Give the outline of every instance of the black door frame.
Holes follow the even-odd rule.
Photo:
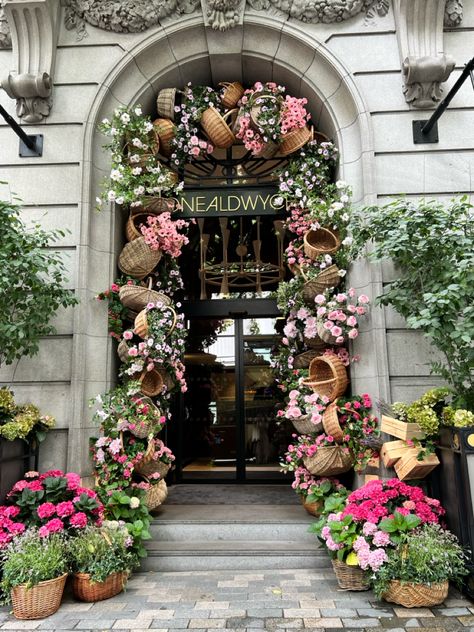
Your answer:
[[[183,443],[184,439],[183,426],[179,422],[177,439],[179,448],[176,464],[176,482],[190,484],[198,483],[255,484],[263,483],[260,479],[246,479],[245,450],[245,406],[243,385],[244,380],[243,343],[243,320],[247,318],[260,317],[277,317],[282,316],[275,299],[215,299],[217,300],[193,301],[183,301],[183,311],[186,318],[230,318],[234,320],[235,342],[236,390],[236,434],[237,452],[235,477],[230,479],[220,478],[195,478],[183,481],[182,464]],[[180,395],[178,408],[180,420],[184,415],[184,398]],[[285,480],[272,480],[271,483],[281,483],[288,484]]]

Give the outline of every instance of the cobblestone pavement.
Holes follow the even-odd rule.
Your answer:
[[[415,632],[417,627],[422,632],[474,632],[474,604],[454,591],[442,606],[434,608],[407,609],[377,601],[371,592],[346,592],[338,590],[332,570],[230,571],[160,573],[138,573],[132,577],[125,592],[112,599],[92,604],[76,602],[67,594],[59,611],[48,619],[33,621],[18,621],[10,615],[7,608],[0,608],[0,630],[45,630],[53,632],[64,630],[135,632],[154,629],[164,632],[185,629],[195,632],[220,629],[245,632],[306,630],[304,632],[363,632]]]

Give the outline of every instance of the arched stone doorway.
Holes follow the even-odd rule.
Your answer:
[[[108,173],[107,155],[102,149],[103,139],[97,131],[97,124],[117,106],[140,103],[145,111],[153,112],[157,91],[161,88],[193,82],[212,85],[224,80],[240,80],[247,85],[257,81],[275,81],[286,85],[290,93],[307,98],[313,121],[317,128],[335,141],[341,154],[338,177],[352,185],[354,204],[373,202],[373,151],[370,118],[363,100],[347,68],[302,25],[285,23],[275,18],[250,13],[245,15],[244,24],[223,35],[205,27],[201,17],[181,18],[154,31],[128,50],[103,83],[90,110],[85,130],[82,187],[82,203],[78,293],[81,300],[76,319],[73,360],[73,390],[75,418],[71,420],[68,462],[70,468],[85,471],[88,460],[87,436],[93,434],[87,403],[90,397],[105,390],[115,378],[115,359],[107,332],[103,309],[91,300],[115,276],[117,255],[121,244],[121,216],[113,209],[95,212],[95,200],[101,181]],[[376,395],[387,393],[384,375],[384,341],[376,335],[382,325],[373,320],[384,317],[377,313],[357,343],[374,350],[364,355],[365,363],[353,371],[353,382],[363,377],[365,389]],[[354,270],[353,283],[359,290],[372,284],[374,293],[382,281],[362,265]]]

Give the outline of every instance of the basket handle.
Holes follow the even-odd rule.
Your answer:
[[[171,335],[175,328],[177,323],[177,314],[175,310],[172,306],[165,306],[165,309],[171,310],[173,318],[172,324],[168,333],[167,336]]]

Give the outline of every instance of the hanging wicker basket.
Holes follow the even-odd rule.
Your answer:
[[[164,212],[168,212],[173,213],[179,207],[178,201],[174,198],[166,198],[158,196],[146,196],[142,198],[142,206],[136,208],[139,210],[132,210],[132,215],[137,214],[145,213],[148,215],[159,215]]]
[[[148,213],[139,213],[135,214],[130,214],[125,227],[125,233],[126,239],[130,242],[142,236],[141,229],[140,231],[141,226],[147,225]]]
[[[284,157],[289,155],[299,150],[308,142],[312,139],[313,135],[311,129],[306,126],[302,128],[294,130],[283,136],[279,151],[280,155]]]
[[[134,428],[129,428],[130,433],[136,437],[142,439],[147,437],[152,434],[157,425],[159,421],[160,415],[160,411],[154,403],[149,397],[144,396],[135,402],[138,404],[146,404],[150,408],[153,415],[153,419],[148,419],[137,424],[136,423]]]
[[[148,287],[139,286],[139,285],[122,285],[119,292],[119,298],[122,304],[134,311],[139,312],[145,308],[148,303],[156,303],[161,302],[165,306],[171,305],[171,299],[166,295],[152,289],[152,280],[150,276],[148,283]]]
[[[122,592],[126,584],[128,577],[128,573],[124,571],[110,574],[103,582],[92,582],[89,573],[73,573],[72,588],[74,597],[81,601],[88,602],[95,602],[108,599]]]
[[[336,442],[341,443],[343,440],[344,434],[339,422],[337,407],[335,403],[328,405],[323,414],[322,423],[325,433],[332,436]]]
[[[293,366],[294,369],[307,369],[312,359],[321,354],[318,350],[309,350],[299,354],[294,357]]]
[[[139,374],[135,374],[132,379],[137,379],[140,383],[140,390],[142,394],[148,397],[154,397],[158,395],[162,392],[164,385],[163,380],[161,375],[155,368],[150,371],[144,370]]]
[[[319,273],[315,279],[306,281],[303,287],[302,293],[304,301],[309,305],[314,306],[314,300],[317,295],[321,294],[327,289],[335,287],[340,284],[341,278],[337,265],[333,264]]]
[[[149,328],[148,323],[148,317],[147,319],[148,311],[144,309],[139,312],[135,320],[134,326],[134,330],[137,335],[143,339],[145,339],[148,335]],[[167,310],[171,311],[172,315],[172,323],[167,333],[167,337],[173,332],[176,326],[177,320],[177,315],[175,309],[169,305],[163,305],[163,310]]]
[[[365,591],[369,589],[369,578],[366,572],[358,566],[351,566],[334,558],[332,562],[333,567],[339,587],[344,590],[353,591]]]
[[[243,95],[245,91],[243,87],[240,82],[222,82],[218,85],[222,87],[221,97],[221,101],[223,105],[226,109],[231,109],[235,107]]]
[[[168,494],[167,487],[165,480],[159,480],[159,482],[150,486],[148,490],[146,490],[145,497],[145,503],[149,511],[151,511],[159,506],[164,503],[166,499]]]
[[[332,334],[331,331],[325,328],[322,323],[317,323],[317,331],[319,338],[323,340],[327,345],[336,345],[343,344],[344,340],[337,342],[337,337]]]
[[[322,228],[307,231],[304,236],[304,251],[306,255],[313,260],[316,260],[319,256],[327,254],[333,254],[340,248],[341,244],[339,237],[331,229],[320,227]]]
[[[125,274],[141,280],[152,272],[161,259],[162,255],[161,250],[152,250],[145,241],[142,236],[126,244],[120,254],[118,264],[119,269]]]
[[[314,516],[319,517],[324,504],[322,500],[313,502],[307,502],[307,496],[302,495],[300,497],[304,508],[310,515]]]
[[[311,435],[318,434],[322,432],[322,423],[315,424],[311,422],[311,415],[304,415],[297,419],[292,419],[293,426],[299,434],[307,435]]]
[[[261,150],[254,156],[261,158],[269,159],[279,152],[279,148],[280,146],[276,143],[271,140],[266,142]]]
[[[130,360],[129,351],[129,347],[126,341],[127,340],[122,339],[119,344],[117,349],[117,353],[119,358],[122,363],[126,363]]]
[[[317,335],[313,338],[304,337],[303,340],[304,344],[310,349],[317,352],[317,356],[318,355],[322,354],[327,347],[327,344]]]
[[[159,117],[163,117],[174,121],[175,115],[175,106],[181,93],[175,88],[166,88],[159,91],[157,98],[157,112]]]
[[[319,476],[332,476],[346,472],[350,470],[352,466],[352,460],[350,454],[345,453],[341,446],[327,446],[319,447],[316,453],[312,456],[307,456],[303,458],[304,465],[310,473]]]
[[[55,613],[59,608],[68,574],[66,573],[58,577],[50,580],[40,582],[36,585],[29,588],[24,584],[18,585],[11,590],[11,597],[13,608],[13,614],[18,619],[28,620],[45,618]]]
[[[303,383],[321,397],[328,397],[329,401],[333,401],[343,395],[348,385],[348,380],[346,368],[340,359],[334,355],[325,355],[314,358],[311,362],[309,368],[309,379]]]
[[[228,124],[227,121],[235,112],[235,110],[231,110],[222,116],[212,105],[203,112],[200,123],[206,134],[215,147],[220,148],[229,148],[235,141],[235,136]]]
[[[172,120],[165,118],[159,118],[153,121],[154,128],[159,138],[160,146],[159,152],[162,156],[169,157],[173,150],[172,142],[176,134],[176,127]]]
[[[140,476],[148,478],[157,473],[164,479],[171,466],[153,458],[155,451],[154,441],[150,440],[146,451],[141,461],[136,464],[133,471]]]
[[[428,585],[426,584],[402,583],[398,580],[392,580],[387,591],[382,596],[384,600],[395,603],[407,608],[420,607],[429,607],[443,603],[447,597],[449,588],[449,582],[445,581],[440,583]]]
[[[174,387],[175,386],[175,382],[171,376],[165,369],[159,367],[158,371],[160,374],[162,378],[164,386],[165,386],[167,391],[171,391]]]
[[[250,110],[250,124],[252,128],[260,134],[263,133],[259,123],[259,116],[261,111],[263,107],[267,107],[270,105],[274,105],[277,110],[278,108],[278,100],[276,96],[271,94],[266,94],[256,93],[250,97],[253,105]],[[279,119],[279,113],[275,111],[275,116]]]

